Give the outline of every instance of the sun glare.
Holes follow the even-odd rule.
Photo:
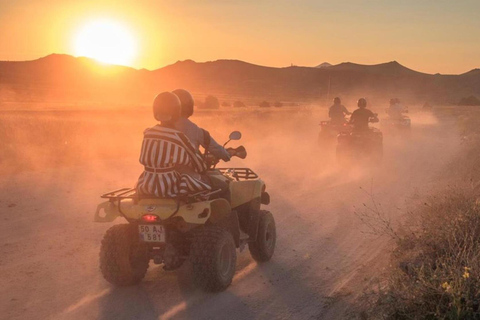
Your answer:
[[[137,44],[133,35],[128,28],[115,21],[107,20],[92,21],[84,25],[77,33],[74,40],[74,51],[76,56],[83,56],[92,58],[102,62],[111,64],[130,65],[133,61],[137,53]]]

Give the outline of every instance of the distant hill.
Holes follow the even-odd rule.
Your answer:
[[[319,65],[315,67],[318,68],[327,68],[333,65],[327,62],[324,62]]]
[[[137,70],[129,67],[105,65],[88,58],[77,58],[67,55],[54,54],[37,60],[18,62],[0,61],[0,101],[55,102],[83,103],[88,102],[134,104],[145,104],[150,102],[156,93],[177,88],[185,88],[197,95],[211,94],[224,96],[247,97],[259,100],[311,101],[334,96],[365,96],[378,100],[396,97],[421,102],[429,101],[438,102],[458,101],[463,97],[474,95],[480,97],[480,70],[476,69],[460,75],[433,75],[418,72],[405,67],[395,61],[376,65],[365,65],[346,63],[324,67],[293,67],[277,68],[261,66],[237,60],[219,60],[210,62],[198,63],[191,60],[181,61],[157,70]]]

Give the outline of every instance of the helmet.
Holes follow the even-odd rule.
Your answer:
[[[333,101],[335,105],[336,104],[340,104],[341,103],[341,99],[339,97],[335,97]]]
[[[194,110],[194,100],[191,94],[187,90],[181,89],[177,89],[172,92],[173,93],[179,98],[179,99],[181,103],[181,116],[185,118],[189,118],[193,114]]]
[[[358,107],[361,108],[366,108],[367,104],[367,102],[365,98],[360,98],[357,103]]]
[[[153,105],[153,111],[155,119],[159,121],[166,122],[174,122],[180,118],[181,110],[181,103],[178,97],[174,94],[170,92],[164,92],[157,95],[154,100]]]

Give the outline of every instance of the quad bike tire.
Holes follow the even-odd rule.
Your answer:
[[[260,215],[256,242],[250,242],[248,245],[252,258],[258,262],[265,262],[270,260],[274,253],[276,241],[276,230],[275,221],[272,214],[268,211],[262,209],[259,214]]]
[[[122,224],[114,226],[107,230],[101,243],[100,256],[100,267],[103,277],[112,284],[118,286],[128,286],[138,284],[144,277],[149,265],[149,255],[147,246],[141,243],[138,238],[135,228],[129,224]]]
[[[190,251],[190,258],[196,285],[209,292],[217,292],[225,290],[231,283],[235,272],[236,262],[236,246],[232,234],[224,229],[217,226],[205,226],[199,228],[194,234]]]

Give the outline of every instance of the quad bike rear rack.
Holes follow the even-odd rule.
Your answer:
[[[238,181],[245,180],[253,180],[258,179],[258,175],[255,172],[248,168],[218,168],[218,169],[221,173],[225,175],[229,175]]]
[[[132,219],[129,219],[121,209],[121,201],[127,199],[132,199],[136,203],[140,198],[136,191],[136,188],[122,188],[120,189],[114,190],[101,195],[101,198],[109,199],[110,202],[117,202],[117,208],[120,213],[127,221],[132,222]],[[175,201],[177,205],[176,209],[166,220],[175,215],[179,211],[180,205],[180,200],[175,197]],[[141,197],[141,199],[158,199],[158,197],[148,197],[150,198]]]
[[[142,199],[162,199],[158,197],[151,197],[139,196],[136,191],[136,188],[121,188],[101,195],[101,198],[107,199],[111,202],[116,202],[118,210],[127,221],[132,222],[124,213],[121,208],[121,201],[127,199],[132,199],[136,203]],[[176,204],[176,209],[166,220],[172,217],[179,211],[180,207],[182,201],[187,204],[191,202],[195,201],[195,196],[192,197],[184,198],[179,197],[175,198],[171,198],[171,200],[174,200]],[[220,193],[223,190],[219,189],[217,190],[209,191],[198,194],[196,196],[200,195],[207,198],[213,195]]]
[[[110,199],[110,200],[127,199],[132,199],[137,198],[136,189],[134,188],[123,188],[108,192],[102,195],[101,194],[101,198]]]

